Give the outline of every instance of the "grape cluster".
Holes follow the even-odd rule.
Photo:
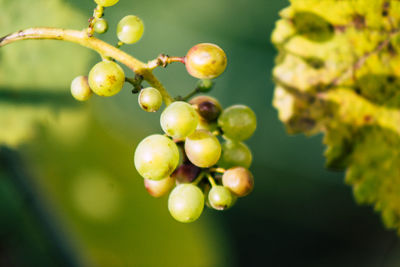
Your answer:
[[[227,63],[226,53],[218,46],[210,43],[201,43],[192,47],[183,58],[178,58],[178,62],[184,63],[189,74],[199,80],[194,92],[185,97],[177,97],[172,103],[166,102],[160,117],[160,124],[164,134],[154,134],[147,137],[138,144],[134,154],[134,163],[137,170],[144,179],[144,185],[149,194],[155,197],[160,197],[169,193],[168,208],[173,218],[183,223],[192,222],[199,218],[205,205],[216,210],[224,210],[233,206],[238,198],[248,195],[254,188],[254,177],[248,169],[253,161],[251,151],[243,141],[251,137],[256,129],[256,116],[249,107],[242,105],[234,105],[223,109],[218,100],[212,97],[203,95],[193,97],[196,94],[209,92],[213,85],[212,79],[216,78],[225,71]],[[123,69],[111,58],[105,58],[92,68],[87,76],[80,76],[74,79],[71,85],[71,92],[74,98],[80,101],[87,101],[94,94],[107,97],[118,94],[127,80],[134,86],[133,93],[139,93],[138,98],[139,105],[144,111],[155,112],[161,108],[164,99],[160,91],[152,87],[142,88],[141,83],[144,77],[126,78]],[[143,22],[137,16],[129,15],[120,20],[117,27],[118,47],[124,44],[132,44],[140,40],[144,30]],[[102,17],[104,8],[115,4],[119,0],[94,0],[99,5],[95,10],[89,29],[97,33],[104,33],[108,27],[107,21]],[[161,64],[165,67],[169,63]]]
[[[188,102],[176,101],[165,108],[161,114],[160,123],[165,135],[158,134],[150,135],[140,142],[135,151],[134,160],[137,170],[144,179],[145,186],[150,195],[157,197],[165,195],[172,189],[168,202],[168,207],[171,214],[175,219],[181,222],[192,222],[199,218],[203,210],[204,205],[217,210],[224,210],[230,208],[236,201],[238,197],[246,196],[252,191],[254,184],[253,176],[249,170],[252,160],[251,150],[242,141],[248,139],[254,132],[256,128],[256,118],[254,113],[249,107],[242,105],[233,105],[223,110],[219,102],[214,98],[207,96],[196,96]]]

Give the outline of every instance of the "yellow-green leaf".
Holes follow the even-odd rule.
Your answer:
[[[346,182],[353,186],[355,198],[358,202],[373,205],[376,211],[382,211],[382,217],[386,226],[400,231],[400,41],[400,2],[392,0],[348,0],[344,1],[330,0],[291,0],[291,5],[281,12],[281,18],[277,23],[271,39],[279,51],[273,73],[276,84],[274,99],[274,106],[278,109],[279,117],[285,124],[290,133],[298,133],[313,134],[323,132],[325,136],[327,167],[346,170]]]

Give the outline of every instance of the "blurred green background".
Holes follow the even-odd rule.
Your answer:
[[[217,43],[226,51],[229,63],[225,74],[216,80],[216,85],[210,95],[217,97],[224,106],[240,103],[252,106],[258,117],[258,128],[254,136],[247,142],[253,152],[254,161],[251,169],[255,176],[255,191],[249,196],[239,200],[233,209],[223,212],[206,210],[197,222],[184,225],[173,220],[167,209],[167,198],[154,199],[147,194],[133,164],[133,154],[136,146],[147,134],[160,133],[159,114],[147,114],[137,106],[137,96],[131,94],[129,85],[119,94],[110,98],[93,97],[88,103],[75,103],[69,93],[70,82],[76,75],[86,75],[92,65],[100,59],[96,54],[78,46],[54,41],[27,41],[0,48],[0,143],[5,143],[0,150],[0,266],[181,266],[185,267],[238,266],[400,266],[400,247],[396,234],[384,229],[379,218],[370,208],[357,206],[353,199],[351,189],[343,183],[343,173],[327,171],[324,167],[322,137],[288,136],[271,105],[274,86],[270,77],[276,51],[269,41],[279,11],[289,3],[282,0],[153,0],[137,1],[122,0],[115,6],[105,10],[111,28],[103,38],[113,44],[117,42],[114,29],[120,18],[129,14],[139,15],[145,23],[145,35],[139,43],[122,48],[145,62],[162,53],[182,57],[190,47],[201,42]],[[95,5],[92,0],[0,0],[0,35],[32,26],[56,26],[84,29]],[[165,69],[157,69],[156,74],[173,95],[185,94],[195,87],[196,80],[188,75],[182,65],[174,64]]]

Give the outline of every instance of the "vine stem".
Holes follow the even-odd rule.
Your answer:
[[[164,102],[167,106],[174,101],[160,81],[156,78],[152,72],[152,70],[148,65],[119,49],[97,38],[88,36],[86,30],[82,31],[73,30],[56,28],[50,28],[47,27],[43,28],[31,28],[19,31],[0,38],[0,47],[10,44],[17,41],[33,39],[47,39],[67,41],[81,45],[97,52],[104,58],[110,57],[125,65],[137,74],[141,75],[151,86],[159,90],[163,98]]]

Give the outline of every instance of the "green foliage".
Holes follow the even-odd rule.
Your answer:
[[[34,126],[39,122],[50,122],[59,116],[53,111],[59,111],[61,107],[68,109],[61,112],[63,113],[68,111],[72,114],[80,115],[70,108],[77,108],[72,104],[74,99],[67,93],[73,77],[87,73],[87,66],[90,60],[89,52],[84,48],[71,44],[53,41],[27,41],[0,48],[0,142],[11,146],[15,146],[34,137]],[[22,29],[34,26],[50,25],[56,27],[83,28],[84,24],[77,23],[87,21],[84,16],[60,0],[40,0],[29,2],[22,0],[0,0],[0,36]],[[45,16],[40,15],[45,11]]]
[[[359,203],[370,204],[381,213],[386,226],[400,231],[400,91],[399,87],[400,65],[400,31],[398,27],[400,20],[400,5],[399,1],[383,0],[356,0],[350,1],[320,0],[291,0],[291,5],[280,12],[281,18],[278,22],[271,38],[279,51],[273,73],[276,84],[274,99],[274,106],[278,109],[279,117],[285,124],[290,133],[298,133],[313,134],[323,132],[325,136],[327,167],[337,169],[346,169],[346,182],[353,186],[355,198]]]

